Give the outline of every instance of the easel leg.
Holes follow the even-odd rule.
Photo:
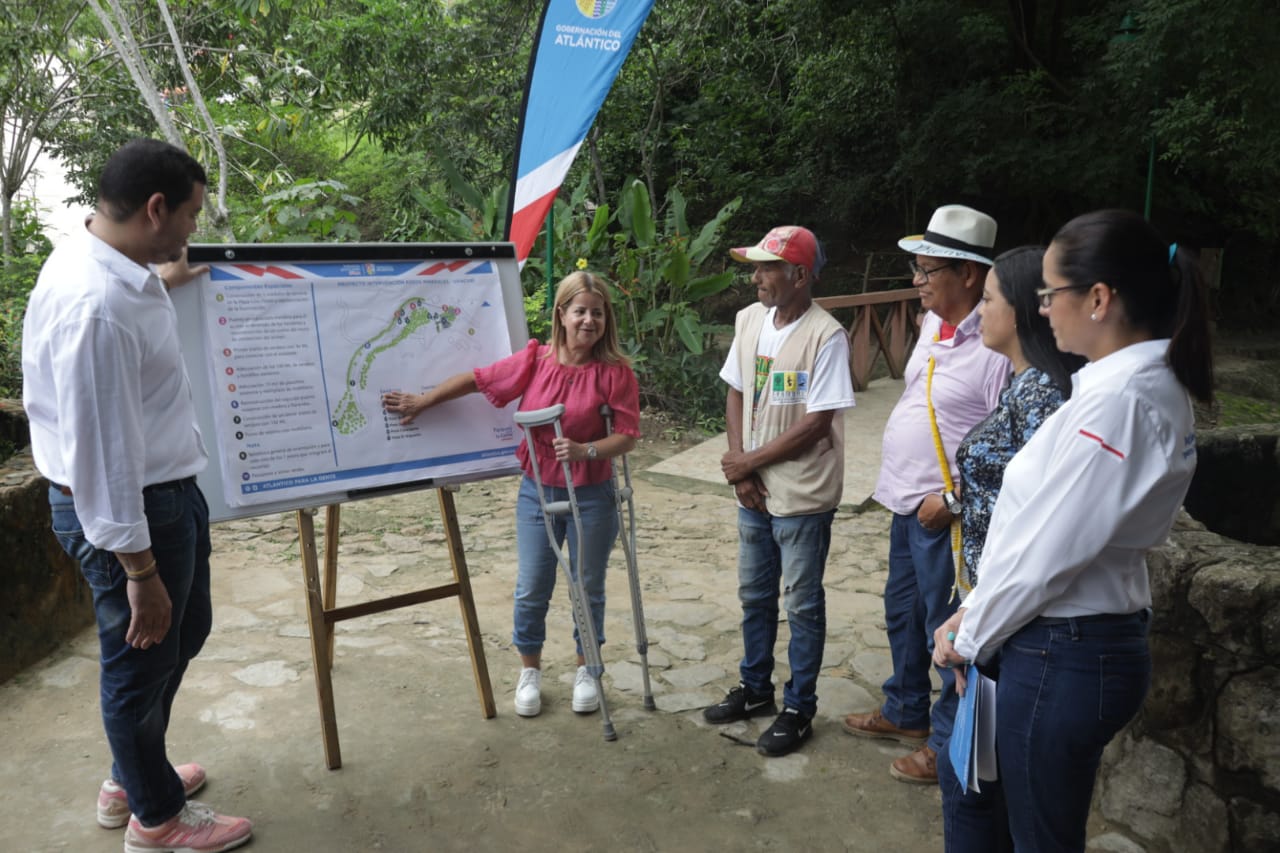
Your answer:
[[[324,540],[323,583],[323,606],[326,612],[336,608],[336,595],[338,579],[337,564],[340,523],[340,504],[332,504],[326,507],[326,514]],[[325,623],[330,668],[335,654],[335,634],[334,625]]]
[[[458,587],[458,598],[473,667],[473,671],[482,706],[483,716],[487,719],[496,716],[496,707],[480,632],[478,618],[468,572],[452,494],[446,487],[437,490],[455,581]]]
[[[314,674],[320,713],[326,765],[331,770],[341,767],[341,757],[337,729],[332,680],[330,646],[333,631],[326,621],[321,589],[315,539],[314,521],[310,510],[303,509],[296,512],[299,537],[299,548],[303,567]]]

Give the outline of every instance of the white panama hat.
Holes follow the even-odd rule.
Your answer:
[[[993,218],[972,208],[961,205],[946,205],[935,210],[923,235],[906,236],[898,242],[899,247],[912,254],[933,257],[969,260],[992,266],[997,225]]]

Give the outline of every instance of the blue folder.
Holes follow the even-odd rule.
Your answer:
[[[970,664],[965,668],[966,689],[964,695],[960,698],[949,742],[949,756],[962,789],[979,790],[976,769],[976,741],[978,706],[977,698],[981,692],[978,681],[979,673],[976,665]]]

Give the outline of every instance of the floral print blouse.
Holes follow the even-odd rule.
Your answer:
[[[1032,366],[1012,377],[1008,386],[1002,391],[996,408],[967,434],[957,449],[956,462],[961,480],[962,551],[969,587],[977,583],[979,562],[1006,465],[1016,452],[1023,447],[1045,420],[1063,404],[1065,396],[1052,382],[1049,375]]]

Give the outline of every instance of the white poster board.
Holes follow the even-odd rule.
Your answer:
[[[190,246],[191,264],[210,263],[211,274],[174,291],[186,362],[210,464],[199,480],[216,521],[518,473],[514,452],[521,436],[511,420],[515,405],[497,410],[480,395],[470,395],[427,412],[405,427],[381,408],[381,394],[388,390],[424,391],[451,375],[508,356],[528,341],[519,276],[511,244],[257,244]]]

